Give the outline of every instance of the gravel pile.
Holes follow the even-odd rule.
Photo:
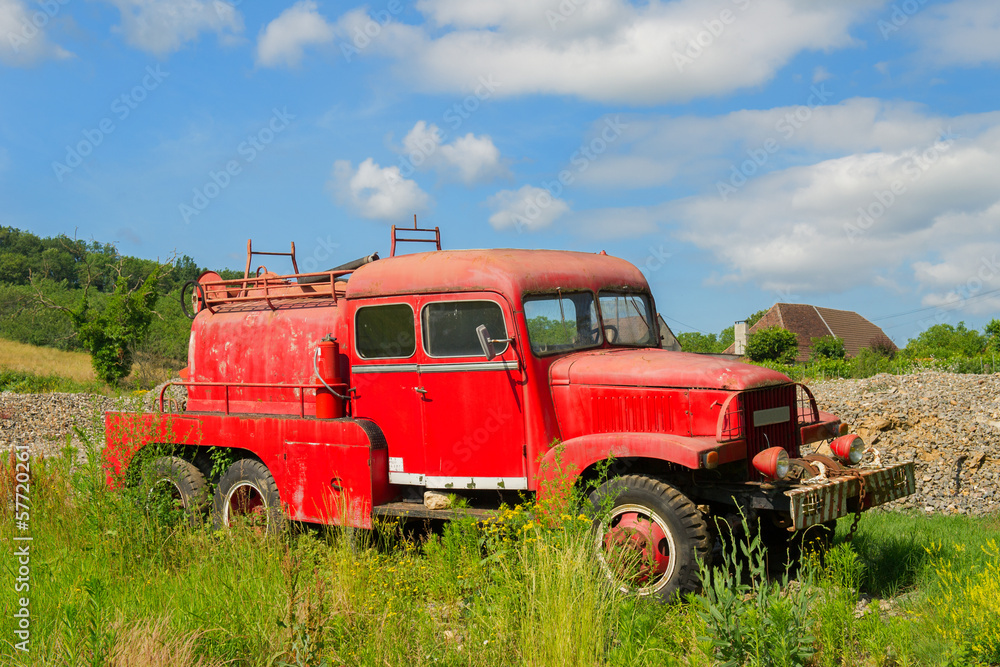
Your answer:
[[[115,399],[87,394],[19,394],[3,391],[0,395],[0,451],[10,450],[14,444],[32,444],[32,455],[50,457],[60,454],[67,443],[67,435],[81,460],[85,455],[85,445],[73,428],[78,428],[98,447],[103,446],[103,414],[105,410],[118,410],[136,402],[128,399]]]
[[[876,446],[885,463],[916,461],[917,494],[895,504],[931,512],[982,514],[1000,510],[1000,375],[964,375],[936,372],[923,372],[911,375],[897,376],[884,374],[861,380],[837,380],[814,383],[810,386],[821,409],[838,415],[868,443]],[[79,427],[99,446],[103,445],[103,411],[119,409],[142,409],[143,398],[121,400],[83,394],[17,394],[0,392],[0,452],[17,443],[34,443],[33,453],[51,456],[59,453],[66,443],[67,434],[82,457],[84,447],[72,428]],[[182,402],[185,396],[178,394],[174,399]]]
[[[917,493],[893,505],[900,507],[913,507],[929,512],[973,514],[979,515],[1000,510],[1000,373],[989,375],[964,375],[930,371],[900,376],[884,374],[861,380],[833,380],[809,385],[821,409],[838,415],[869,444],[880,451],[884,463],[915,461]]]

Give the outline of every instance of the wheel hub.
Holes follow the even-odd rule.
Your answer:
[[[629,511],[614,517],[610,529],[606,532],[603,542],[608,558],[608,564],[622,581],[628,581],[635,585],[643,585],[655,580],[668,571],[670,562],[669,542],[664,532],[658,523],[637,512]]]
[[[226,514],[227,523],[231,524],[235,521],[242,521],[254,527],[267,526],[267,507],[261,492],[251,484],[245,483],[237,486],[230,493]]]

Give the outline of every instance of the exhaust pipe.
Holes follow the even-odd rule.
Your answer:
[[[337,271],[352,271],[364,265],[379,259],[379,254],[376,252],[371,254],[332,268],[325,270],[326,273]],[[325,282],[329,280],[328,276],[319,275],[315,276],[298,277],[297,284],[312,284],[321,282]]]

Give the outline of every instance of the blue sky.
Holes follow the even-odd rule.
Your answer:
[[[899,344],[936,322],[980,326],[1000,312],[1000,4],[992,0],[923,1],[701,0],[637,3],[614,0],[422,0],[416,3],[248,2],[208,0],[0,0],[0,222],[47,236],[62,233],[116,243],[122,253],[161,259],[175,251],[209,267],[242,267],[247,237],[260,249],[283,250],[294,240],[302,267],[320,270],[377,250],[387,255],[390,224],[441,226],[445,247],[533,247],[600,251],[624,257],[645,270],[662,313],[676,331],[716,331],[780,300],[855,310],[879,323]]]

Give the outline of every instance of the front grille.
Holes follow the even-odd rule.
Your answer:
[[[747,465],[751,480],[763,478],[753,466],[752,461],[755,455],[768,448],[778,446],[785,448],[790,458],[798,458],[799,448],[797,428],[798,408],[796,386],[790,384],[743,392],[739,395],[743,424],[742,432],[746,435],[747,453]],[[788,419],[777,423],[755,426],[755,413],[777,409],[788,408]],[[776,414],[772,413],[761,413],[760,421],[771,421],[763,416]]]

